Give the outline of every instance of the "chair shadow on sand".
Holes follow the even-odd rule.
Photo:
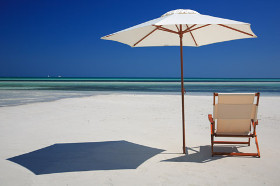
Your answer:
[[[64,143],[56,144],[31,152],[10,158],[8,160],[18,164],[28,169],[37,175],[45,174],[69,172],[83,171],[106,170],[129,169],[135,169],[148,159],[164,151],[164,150],[149,147],[125,141],[107,141],[103,142],[97,142],[75,143]]]
[[[226,157],[227,156],[216,156],[212,157],[211,154],[211,146],[209,145],[204,145],[206,146],[191,147],[187,147],[186,150],[186,155],[164,160],[161,162],[190,162],[201,163],[205,163],[213,161]],[[214,146],[214,151],[220,152],[218,151],[229,152],[239,152],[238,148],[241,148],[245,146],[216,146],[215,148]]]

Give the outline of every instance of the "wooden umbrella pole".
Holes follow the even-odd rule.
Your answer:
[[[180,36],[180,47],[181,63],[181,88],[182,104],[182,122],[183,138],[183,153],[186,154],[185,141],[185,120],[184,103],[184,84],[183,67],[183,40],[182,42],[183,36],[182,29],[182,25],[180,25],[179,38]]]

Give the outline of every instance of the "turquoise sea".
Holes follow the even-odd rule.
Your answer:
[[[0,106],[9,106],[30,103],[55,100],[65,98],[96,95],[99,94],[109,94],[121,92],[139,94],[180,94],[180,78],[0,78]],[[262,95],[280,95],[280,79],[236,79],[214,78],[184,78],[184,84],[188,94],[197,94],[210,95],[214,92],[261,92]]]

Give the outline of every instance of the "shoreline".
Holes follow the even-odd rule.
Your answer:
[[[102,95],[171,95],[180,96],[182,92],[159,92],[131,91],[72,91],[52,90],[0,90],[0,108],[3,107],[15,106],[35,103],[46,102],[51,102],[64,99],[77,98],[88,97]],[[187,92],[184,96],[213,96],[213,92]],[[280,93],[275,93],[261,92],[261,97],[280,97]]]
[[[88,97],[100,95],[123,95],[121,94],[128,95],[181,95],[181,92],[159,92],[131,91],[71,91],[51,90],[0,90],[0,107],[13,106],[28,104],[35,103],[46,102],[50,102],[63,99],[76,98],[84,97]],[[187,92],[184,96],[213,96],[213,92]],[[264,92],[266,93],[261,93],[261,96],[270,97],[276,97],[280,96],[280,93],[270,93]]]

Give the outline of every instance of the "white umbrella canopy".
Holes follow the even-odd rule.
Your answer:
[[[180,40],[177,38],[180,30],[179,26],[182,25],[183,39],[183,46],[201,46],[214,43],[238,39],[251,38],[255,38],[256,36],[252,31],[249,23],[242,22],[219,18],[211,16],[199,14],[198,12],[191,10],[178,9],[166,13],[159,18],[140,24],[118,32],[102,37],[101,39],[117,41],[128,45],[132,47],[162,46],[180,46]]]
[[[193,10],[187,9],[176,9],[178,10],[173,10],[166,13],[159,18],[140,24],[118,32],[102,37],[101,39],[117,41],[128,45],[132,47],[162,46],[180,46],[181,60],[181,86],[182,108],[182,119],[183,141],[183,153],[186,154],[185,141],[185,123],[184,100],[184,89],[183,62],[183,46],[193,46],[197,47],[209,44],[245,38],[255,38],[257,37],[252,31],[249,23],[247,23],[205,15],[203,15]]]

